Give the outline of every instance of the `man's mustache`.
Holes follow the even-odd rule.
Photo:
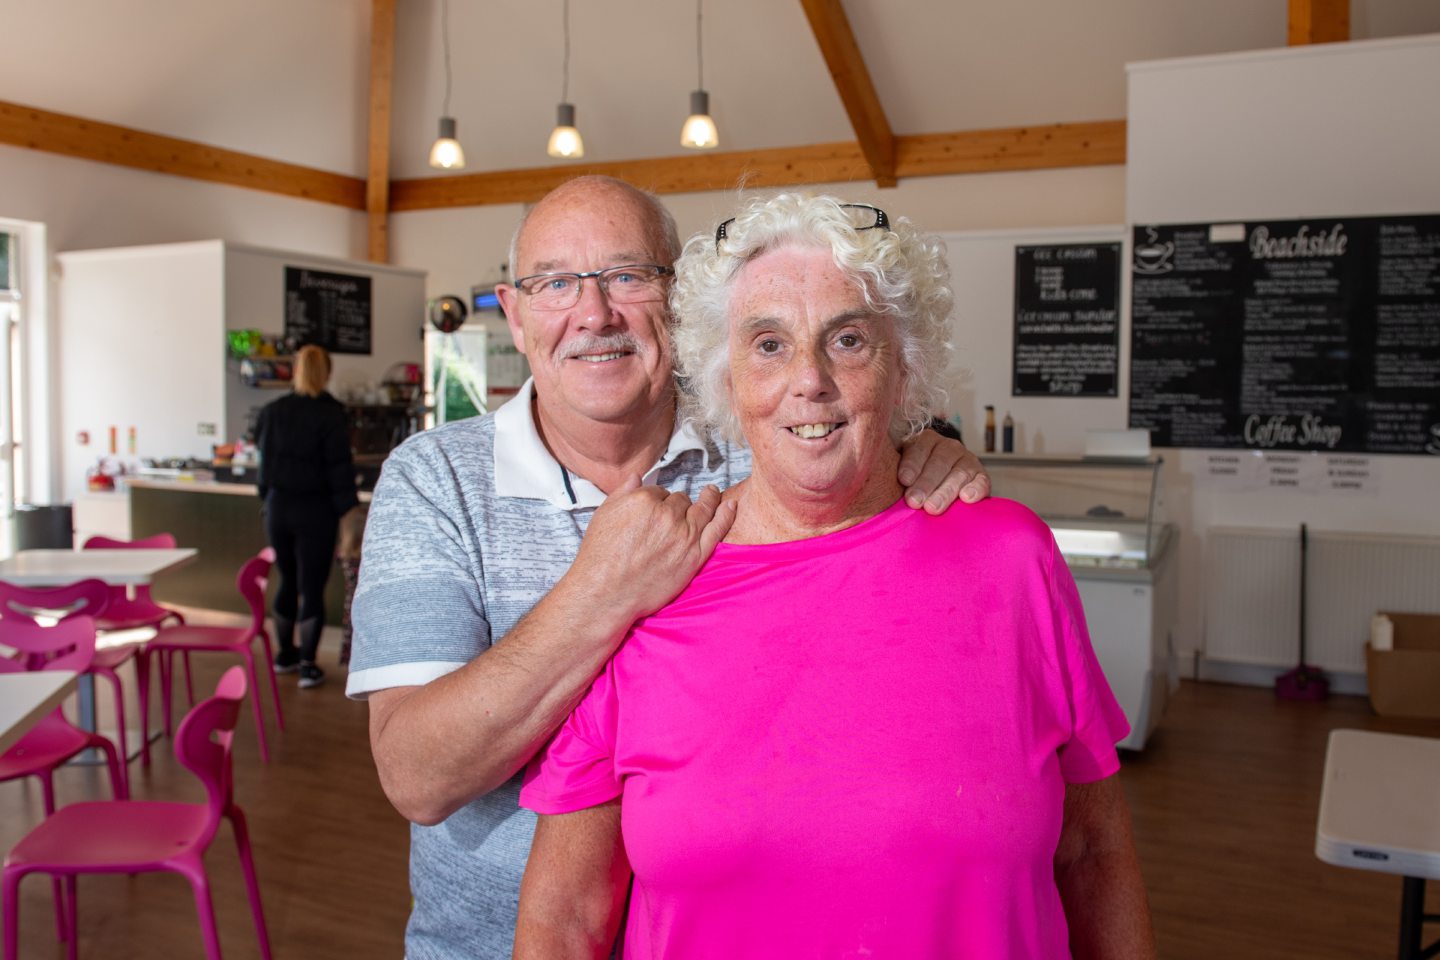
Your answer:
[[[622,331],[607,335],[586,334],[566,343],[562,348],[560,354],[561,360],[581,356],[616,352],[637,353],[643,352],[643,345],[639,339],[630,333]]]

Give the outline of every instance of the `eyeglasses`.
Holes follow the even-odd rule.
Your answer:
[[[580,300],[584,279],[594,277],[600,289],[612,303],[632,303],[656,301],[665,298],[664,278],[673,274],[674,269],[654,264],[629,264],[588,272],[553,272],[537,274],[518,279],[515,285],[536,310],[559,310],[571,308]]]
[[[888,216],[884,210],[869,204],[848,204],[838,204],[842,209],[866,211],[873,215],[875,221],[852,227],[857,231],[873,229],[890,230]],[[736,218],[731,218],[722,222],[717,228],[715,236],[716,252],[720,253],[720,243],[727,238],[727,229],[730,224],[734,223]]]

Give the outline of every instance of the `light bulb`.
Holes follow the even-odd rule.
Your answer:
[[[557,110],[557,124],[551,133],[547,147],[547,153],[553,157],[570,159],[584,157],[583,139],[575,125],[575,109],[572,104],[560,103]]]
[[[429,165],[439,169],[454,169],[463,168],[465,164],[463,149],[456,138],[456,121],[450,117],[441,117],[440,122],[440,135],[432,146],[429,157]]]
[[[683,124],[681,138],[681,146],[697,149],[708,149],[718,146],[718,130],[709,114],[708,103],[708,93],[702,89],[691,93],[691,114]]]

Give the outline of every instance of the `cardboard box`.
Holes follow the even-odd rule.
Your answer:
[[[1376,713],[1387,716],[1440,719],[1440,615],[1381,611],[1394,623],[1394,650],[1378,651],[1366,644],[1369,699]]]

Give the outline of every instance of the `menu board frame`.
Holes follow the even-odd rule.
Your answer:
[[[1016,245],[1014,269],[1015,288],[1012,351],[1012,397],[1118,397],[1121,308],[1122,243],[1115,241]]]
[[[372,349],[373,278],[362,274],[347,274],[313,268],[286,265],[285,270],[285,297],[284,330],[286,338],[299,345],[316,344],[333,354],[371,355]]]
[[[1440,213],[1373,217],[1318,217],[1288,220],[1141,225],[1134,227],[1131,269],[1130,427],[1151,429],[1153,446],[1346,453],[1440,455]]]

